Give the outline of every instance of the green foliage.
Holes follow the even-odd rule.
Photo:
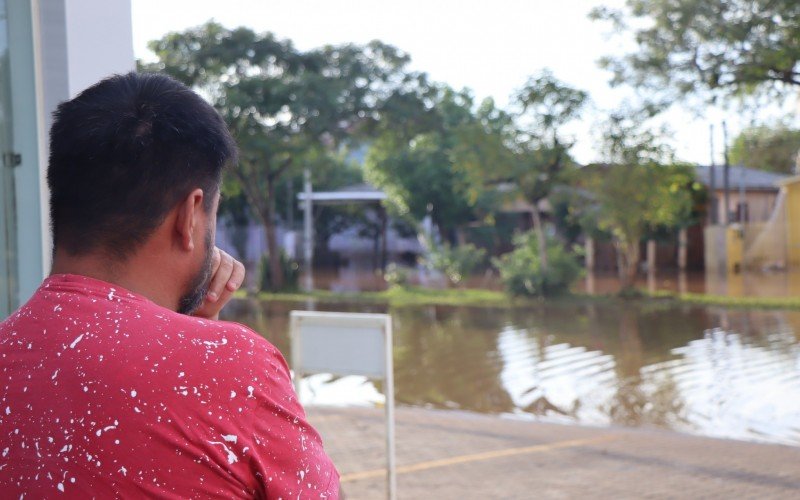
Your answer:
[[[639,164],[622,164],[599,167],[589,185],[598,209],[594,213],[598,229],[610,233],[617,251],[620,275],[623,290],[633,285],[640,260],[640,241],[650,232],[664,228],[671,229],[686,225],[691,220],[694,196],[693,191],[703,189],[694,180],[691,166],[679,164],[666,165],[650,162]]]
[[[409,274],[407,269],[402,267],[395,263],[388,264],[384,273],[384,279],[390,288],[397,287],[407,287],[409,280]]]
[[[582,268],[579,259],[573,254],[569,252],[559,243],[555,241],[549,241],[547,247],[548,266],[543,268],[536,236],[533,232],[518,235],[515,239],[515,250],[499,258],[492,259],[494,266],[499,270],[502,281],[510,294],[517,296],[532,296],[545,297],[563,294],[569,291],[570,286],[581,276]]]
[[[473,210],[468,197],[468,188],[463,176],[459,176],[449,158],[447,147],[442,134],[429,133],[417,135],[411,142],[401,144],[394,138],[386,136],[379,139],[374,143],[367,158],[365,169],[368,180],[380,187],[386,192],[391,207],[401,216],[407,215],[419,221],[428,214],[429,209],[434,222],[444,231],[451,230],[473,219]]]
[[[223,117],[237,140],[240,150],[240,165],[227,171],[225,182],[237,184],[250,206],[251,211],[265,226],[274,281],[280,285],[282,278],[274,226],[278,216],[276,199],[278,188],[284,178],[295,175],[303,168],[324,167],[331,164],[324,157],[337,154],[338,147],[358,130],[379,117],[379,110],[386,97],[405,84],[408,56],[393,47],[375,41],[363,46],[350,44],[300,51],[289,40],[281,40],[271,33],[257,33],[247,28],[228,29],[212,21],[201,26],[178,33],[172,33],[148,44],[159,60],[144,69],[164,72],[194,88],[211,102]]]
[[[692,167],[684,164],[663,165],[651,163],[649,164],[628,164],[614,165],[604,169],[595,182],[593,190],[599,205],[598,224],[601,229],[610,231],[616,239],[626,242],[640,241],[646,230],[661,226],[671,228],[679,227],[691,215],[692,205],[692,195],[690,189],[700,189],[694,183]]]
[[[581,90],[573,88],[556,79],[548,69],[530,78],[526,83],[512,98],[512,103],[518,108],[517,121],[522,127],[514,136],[514,161],[494,166],[514,186],[508,194],[526,200],[532,209],[531,214],[533,227],[539,246],[539,257],[543,275],[548,273],[547,237],[539,210],[539,203],[552,194],[555,187],[563,182],[564,172],[574,165],[569,155],[572,144],[561,136],[563,126],[580,115],[588,99],[588,94]]]
[[[640,258],[639,245],[645,234],[661,229],[672,229],[686,226],[694,220],[694,202],[703,188],[694,178],[694,170],[690,165],[675,163],[670,150],[662,146],[658,139],[659,135],[642,128],[637,116],[619,114],[611,117],[604,131],[605,156],[611,161],[607,164],[585,167],[582,172],[581,187],[590,193],[592,208],[588,210],[584,207],[583,225],[593,224],[600,231],[610,233],[617,250],[620,275],[623,289],[633,285]]]
[[[730,159],[732,164],[742,164],[748,167],[786,174],[794,173],[800,152],[800,130],[792,129],[783,125],[775,127],[762,126],[745,129],[734,139],[730,152]]]
[[[607,121],[600,125],[602,134],[601,147],[601,152],[607,164],[627,164],[668,163],[674,160],[674,150],[662,140],[670,135],[670,130],[665,126],[655,130],[645,125],[654,115],[656,110],[646,107],[638,109],[633,109],[624,107],[609,114]]]
[[[471,244],[450,245],[446,243],[441,245],[432,245],[426,258],[426,265],[430,268],[438,271],[444,274],[451,286],[456,286],[460,284],[484,263],[486,258],[486,251]]]
[[[558,132],[558,128],[580,116],[589,98],[588,92],[570,87],[556,78],[549,69],[545,69],[537,75],[530,77],[526,83],[513,97],[513,101],[520,109],[523,116],[528,116],[532,126],[531,130],[542,136],[552,136],[553,132]]]
[[[270,262],[267,255],[263,256],[260,263],[260,276],[259,287],[262,292],[291,291],[298,289],[300,274],[300,267],[297,261],[287,256],[284,251],[279,254],[279,260],[283,277],[283,282],[277,286],[272,278]]]
[[[667,102],[703,89],[724,95],[738,94],[743,95],[765,90],[786,91],[800,87],[800,4],[796,0],[627,0],[623,12],[602,7],[594,10],[591,17],[612,22],[615,32],[631,32],[637,44],[636,50],[622,57],[607,57],[600,64],[614,72],[614,83],[627,83],[646,88]]]
[[[618,113],[612,115],[605,126],[603,147],[608,164],[593,169],[586,184],[598,203],[597,221],[600,228],[609,231],[617,239],[626,242],[639,241],[646,230],[660,227],[673,228],[686,225],[690,221],[693,205],[692,192],[703,188],[695,181],[694,171],[691,165],[674,162],[673,152],[660,141],[665,132],[655,132],[642,126],[645,117],[636,113]]]
[[[365,172],[367,179],[387,193],[390,207],[397,214],[421,221],[429,213],[445,240],[453,241],[457,229],[491,211],[497,197],[495,191],[484,186],[470,174],[467,164],[477,164],[480,169],[492,169],[497,150],[503,144],[485,127],[500,114],[491,101],[486,101],[477,108],[470,93],[466,91],[457,92],[449,88],[430,85],[404,97],[403,108],[397,103],[385,116],[386,128],[373,143],[365,161]]]
[[[506,127],[500,129],[506,136],[511,153],[485,170],[495,179],[512,180],[514,187],[508,194],[516,197],[520,196],[534,206],[549,195],[554,187],[561,182],[561,172],[573,164],[569,156],[570,142],[561,136],[560,127],[579,117],[588,100],[588,94],[584,91],[570,87],[557,79],[549,70],[544,70],[540,74],[533,76],[512,96],[512,104],[517,110],[514,128],[510,130]]]

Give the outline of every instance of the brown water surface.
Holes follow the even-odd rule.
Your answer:
[[[587,301],[544,302],[532,308],[504,309],[430,306],[387,309],[378,305],[294,303],[241,300],[230,305],[225,317],[247,324],[270,340],[289,358],[288,316],[291,309],[307,309],[389,313],[393,316],[396,399],[400,404],[441,408],[452,408],[524,418],[598,425],[654,426],[703,435],[775,442],[800,445],[800,313],[667,305],[655,302]],[[336,378],[323,374],[305,378],[301,395],[308,404],[372,404],[381,403],[380,385],[358,377]]]

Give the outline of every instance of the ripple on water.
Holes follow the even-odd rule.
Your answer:
[[[545,305],[512,311],[480,308],[411,307],[390,310],[395,322],[395,366],[397,399],[405,404],[516,414],[530,418],[595,425],[659,426],[702,435],[800,445],[800,345],[796,331],[800,333],[800,313],[773,311],[730,311],[718,308],[682,307],[651,310],[629,306]],[[314,376],[307,381],[306,403],[379,404],[379,387],[362,380]],[[271,304],[256,312],[241,308],[233,317],[267,334],[286,353],[288,348],[287,316],[290,309],[303,309],[305,304]],[[358,306],[319,305],[328,310],[358,310]]]

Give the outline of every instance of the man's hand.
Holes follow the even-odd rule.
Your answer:
[[[219,318],[219,312],[230,299],[235,291],[242,285],[245,275],[245,269],[242,263],[236,260],[225,252],[215,246],[212,257],[212,278],[203,304],[193,315],[199,317],[215,320]]]

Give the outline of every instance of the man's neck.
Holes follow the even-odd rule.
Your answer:
[[[60,274],[71,274],[84,276],[114,284],[144,297],[161,306],[174,311],[178,310],[179,291],[173,290],[171,286],[175,281],[163,276],[154,277],[152,272],[141,272],[147,269],[158,269],[154,266],[148,266],[144,263],[138,262],[137,256],[131,257],[128,261],[121,263],[104,255],[92,254],[76,256],[63,251],[56,250],[54,257],[51,275]]]

